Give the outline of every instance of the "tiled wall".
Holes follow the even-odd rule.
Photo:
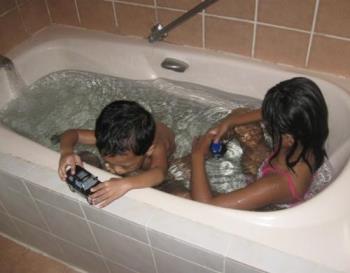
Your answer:
[[[350,0],[219,0],[205,11],[191,19],[170,33],[166,41],[178,44],[224,51],[267,61],[328,72],[350,77]],[[147,37],[152,26],[158,21],[164,25],[202,1],[200,0],[126,0],[122,1],[102,0],[1,0],[0,11],[0,53],[4,53],[40,29],[52,23],[74,26],[120,34]]]
[[[240,237],[165,211],[144,203],[125,197],[114,201],[111,209],[98,209],[88,205],[85,200],[70,192],[59,180],[55,171],[0,152],[0,233],[12,238],[64,262],[91,273],[230,273],[297,272],[330,273],[339,272],[313,262]],[[6,261],[0,258],[0,265]]]

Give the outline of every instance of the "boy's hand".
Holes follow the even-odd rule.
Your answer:
[[[96,206],[96,207],[101,208],[106,206],[110,203],[116,199],[120,198],[122,196],[130,190],[130,188],[129,184],[127,180],[129,178],[112,178],[109,180],[99,184],[91,189],[92,194],[88,197],[89,203]]]
[[[192,158],[195,157],[199,156],[201,157],[205,157],[207,156],[209,151],[209,147],[215,136],[209,133],[205,134],[207,135],[203,135],[198,137],[193,140],[192,147]]]
[[[66,172],[68,167],[72,168],[71,169],[72,174],[75,174],[75,169],[76,165],[84,166],[83,165],[83,164],[80,157],[78,155],[74,154],[68,154],[66,155],[61,155],[59,163],[58,174],[62,181],[65,181],[67,177]]]

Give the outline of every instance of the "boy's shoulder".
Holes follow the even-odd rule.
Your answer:
[[[161,122],[158,122],[157,120],[156,125],[156,134],[163,134],[171,132],[173,134],[174,134],[173,130],[165,124]]]
[[[169,154],[169,151],[173,151],[175,148],[175,135],[173,131],[167,126],[163,123],[159,122],[156,122],[156,135],[154,141],[155,144],[160,145],[164,145]]]

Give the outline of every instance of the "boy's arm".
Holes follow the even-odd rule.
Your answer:
[[[130,190],[156,186],[165,180],[167,173],[168,165],[166,152],[165,147],[159,147],[159,149],[155,150],[152,155],[150,168],[147,170],[141,172],[137,175],[129,177],[123,178],[113,178],[100,184],[90,190],[94,193],[89,196],[89,200],[91,204],[95,205],[100,208],[106,206],[114,200],[119,198],[125,194]]]
[[[61,135],[60,140],[60,155],[61,153],[59,164],[59,170],[58,168],[59,175],[62,180],[65,180],[66,176],[66,170],[67,166],[71,167],[73,174],[75,171],[75,164],[82,165],[81,159],[78,155],[74,154],[74,148],[77,143],[86,144],[95,144],[96,142],[95,135],[93,130],[71,129],[66,131]]]
[[[66,131],[60,136],[60,152],[61,154],[68,153],[72,153],[74,149],[74,147],[77,143],[94,145],[96,142],[95,134],[93,130],[77,129],[70,129]]]
[[[151,155],[149,169],[142,172],[138,175],[130,178],[129,184],[131,189],[150,187],[156,186],[165,180],[168,170],[168,150],[172,151],[171,144],[171,138],[174,142],[174,137],[171,131],[163,125],[158,125],[157,130],[159,130],[158,140],[154,141],[158,144],[153,144],[153,150]]]
[[[129,190],[156,186],[165,180],[166,175],[163,168],[158,166],[156,167],[151,168],[148,170],[144,171],[137,175],[131,177],[123,178],[126,180],[126,184],[128,184],[128,188]]]

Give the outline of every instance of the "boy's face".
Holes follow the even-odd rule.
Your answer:
[[[103,157],[105,164],[106,169],[111,173],[123,176],[129,174],[138,170],[141,169],[144,162],[145,156],[143,155],[138,156],[133,153],[134,152],[127,151],[126,153],[122,155],[108,156]]]

